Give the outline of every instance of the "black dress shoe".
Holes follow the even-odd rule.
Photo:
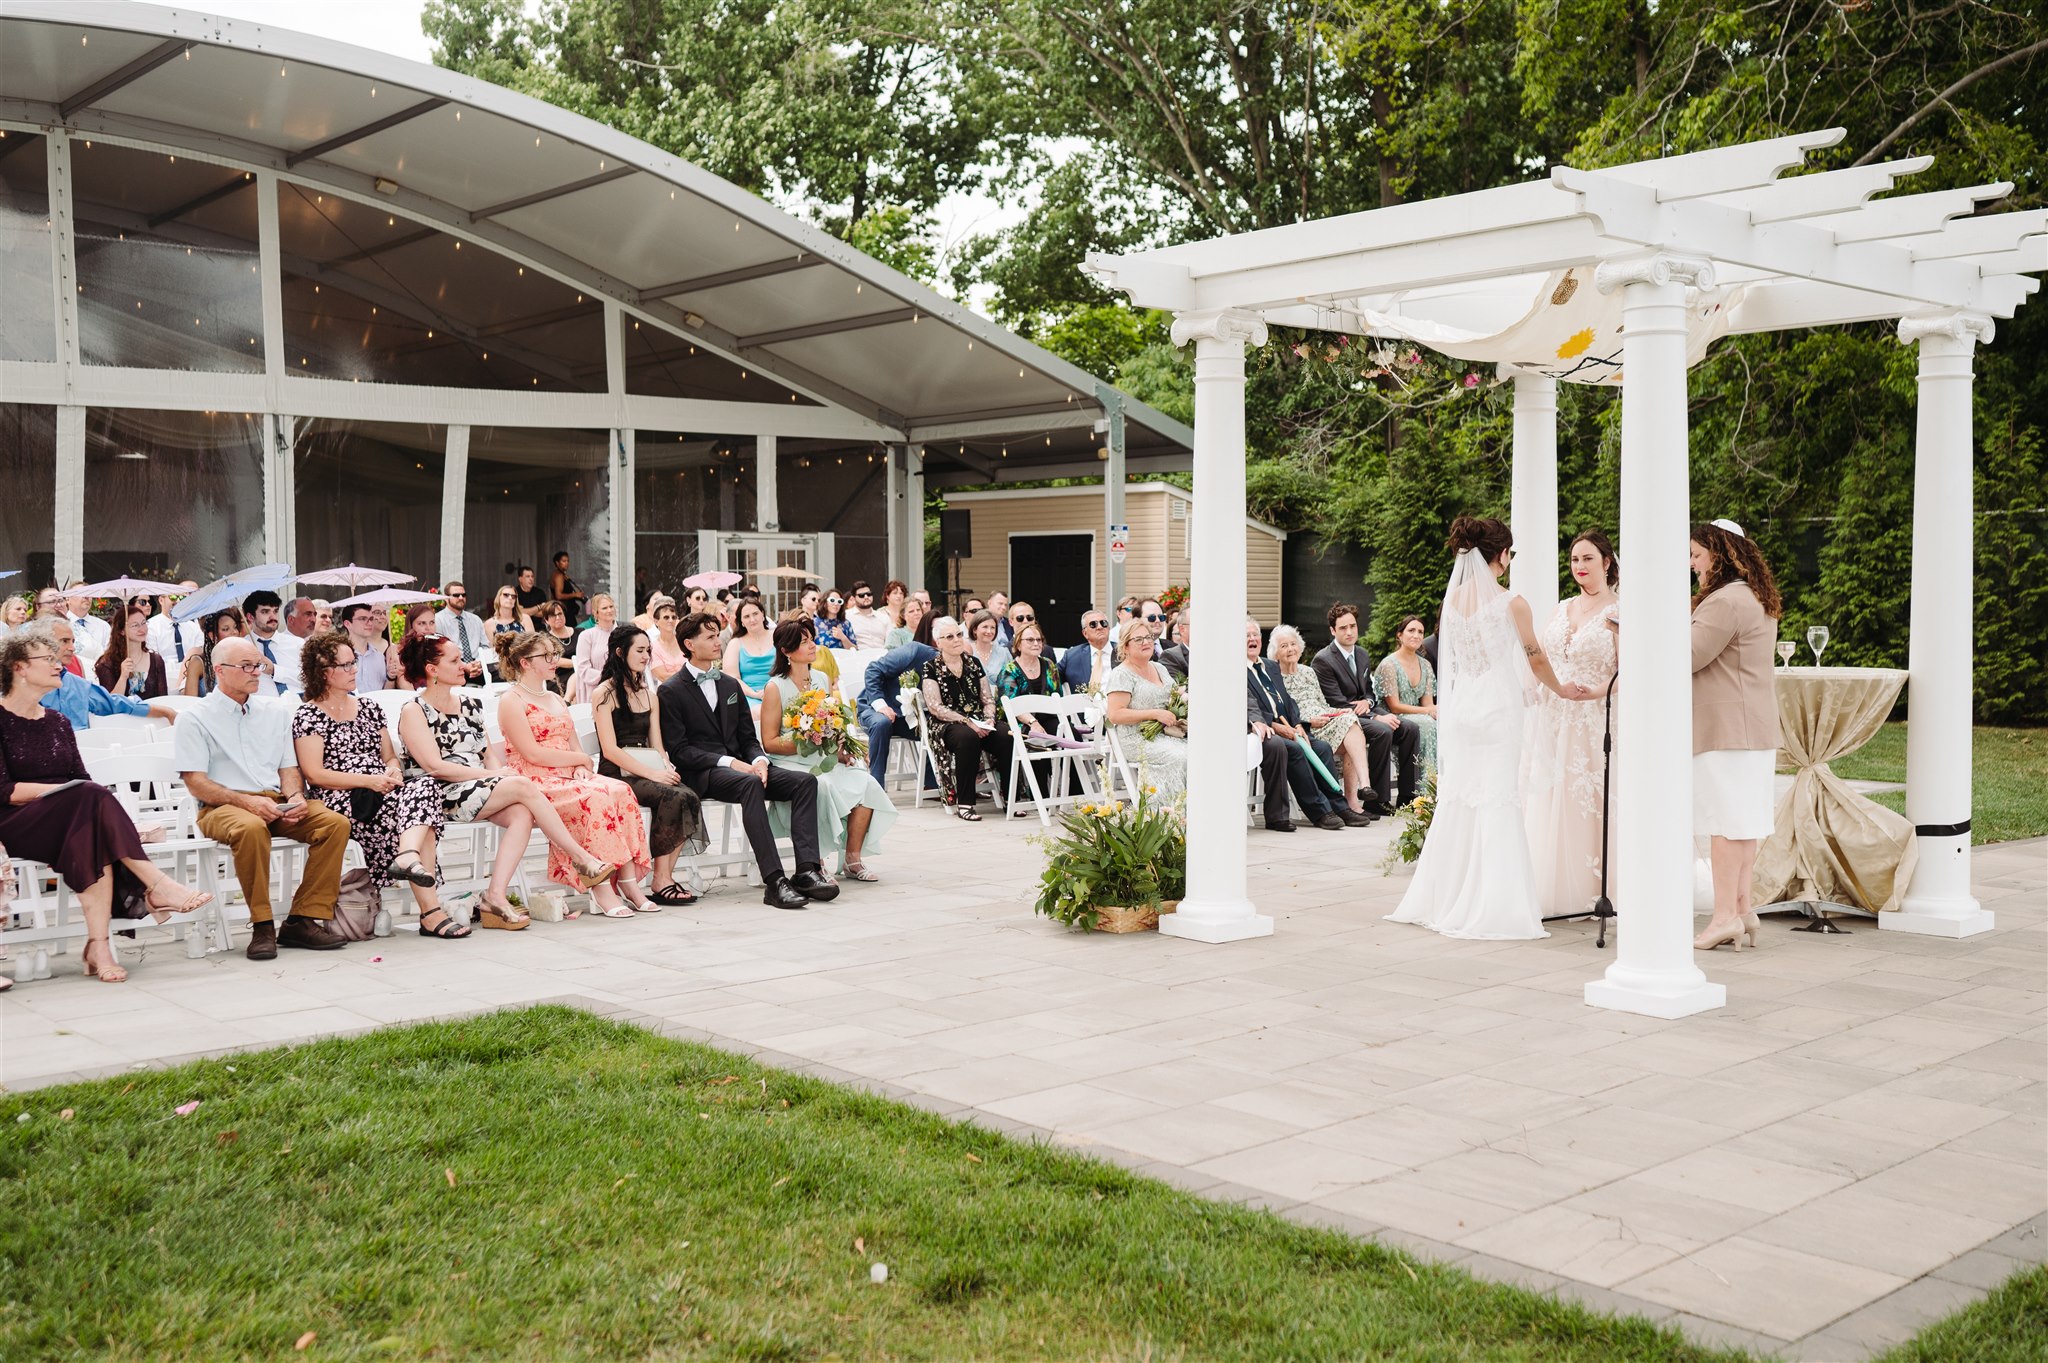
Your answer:
[[[1375,795],[1368,794],[1361,797],[1361,803],[1366,813],[1374,817],[1381,817],[1390,815],[1396,811],[1391,809]]]
[[[320,951],[340,949],[347,945],[348,940],[336,931],[329,922],[291,915],[277,932],[276,945],[281,948],[285,947]]]
[[[836,898],[841,890],[839,886],[814,869],[798,870],[789,882],[794,889],[809,899],[828,902]]]
[[[809,900],[793,886],[787,877],[778,877],[764,887],[763,901],[767,906],[787,910],[803,910],[808,908]]]
[[[1340,830],[1346,827],[1344,820],[1335,813],[1326,813],[1314,821],[1314,826],[1326,830]]]
[[[1375,821],[1375,816],[1367,813],[1352,811],[1348,807],[1339,809],[1335,812],[1347,827],[1363,827],[1368,826]]]
[[[1275,820],[1269,816],[1266,821],[1265,826],[1268,831],[1291,832],[1296,831],[1296,824],[1290,819],[1283,818]]]

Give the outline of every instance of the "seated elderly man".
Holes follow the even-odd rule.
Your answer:
[[[1339,763],[1329,747],[1303,729],[1300,710],[1274,665],[1261,660],[1261,628],[1255,620],[1245,620],[1245,647],[1248,666],[1248,725],[1261,741],[1267,780],[1265,791],[1265,819],[1268,830],[1293,831],[1285,795],[1270,774],[1277,765],[1275,746],[1284,754],[1286,783],[1311,826],[1331,831],[1368,824],[1372,820],[1338,808],[1318,782],[1303,741],[1327,770],[1334,770]]]
[[[863,686],[856,700],[857,718],[868,736],[871,774],[878,784],[885,784],[892,736],[915,737],[907,721],[898,711],[896,700],[901,675],[905,672],[921,672],[923,666],[937,655],[937,649],[914,640],[888,651],[869,663],[864,673]]]
[[[88,680],[69,670],[75,655],[74,630],[69,620],[61,616],[45,617],[27,627],[38,631],[49,638],[63,672],[58,689],[42,698],[43,707],[61,714],[77,730],[87,729],[94,717],[112,715],[150,716],[176,721],[175,709],[138,699],[116,695],[94,681]]]
[[[346,941],[332,926],[344,855],[351,831],[350,819],[319,802],[307,800],[288,732],[295,709],[288,702],[256,698],[263,676],[263,659],[257,647],[244,638],[229,638],[215,646],[216,689],[188,710],[177,728],[172,760],[201,809],[197,822],[201,833],[230,847],[237,877],[252,919],[252,937],[246,953],[250,960],[273,959],[280,946],[314,950],[339,949]],[[273,838],[285,837],[307,845],[306,865],[283,929],[274,928],[269,879]]]

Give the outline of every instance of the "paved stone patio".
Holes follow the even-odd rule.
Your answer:
[[[1793,933],[1798,918],[1769,918],[1762,950],[1702,958],[1730,995],[1726,1009],[1675,1023],[1585,1008],[1579,990],[1609,961],[1586,924],[1560,924],[1540,943],[1468,943],[1381,921],[1406,884],[1376,869],[1391,829],[1251,835],[1256,893],[1277,934],[1233,945],[1068,934],[1030,914],[1037,821],[966,827],[938,812],[905,810],[875,866],[886,879],[801,914],[768,910],[738,882],[719,882],[700,906],[627,923],[587,919],[445,946],[397,938],[255,965],[237,954],[192,961],[166,943],[127,953],[131,982],[115,988],[81,978],[75,953],[56,960],[55,977],[0,995],[0,1082],[13,1091],[191,1057],[555,999],[887,1093],[962,1119],[1078,1148],[1199,1192],[1377,1239],[1497,1279],[1674,1324],[1696,1338],[1819,1363],[1866,1358],[1969,1301],[2048,1250],[2048,839],[1977,850],[1977,895],[1998,914],[1998,930],[1961,942],[1880,933],[1868,919],[1847,919],[1850,936]]]

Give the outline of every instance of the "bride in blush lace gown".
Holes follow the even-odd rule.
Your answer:
[[[1600,890],[1602,856],[1605,707],[1544,695],[1530,709],[1524,747],[1523,788],[1526,794],[1525,826],[1539,905],[1545,917],[1588,911]],[[1602,532],[1590,529],[1570,544],[1569,565],[1581,595],[1560,603],[1540,637],[1544,651],[1560,679],[1602,697],[1615,677],[1618,567],[1611,545]]]
[[[1545,937],[1523,823],[1520,787],[1525,706],[1538,680],[1561,695],[1579,696],[1581,689],[1560,684],[1536,641],[1529,604],[1498,583],[1511,557],[1512,534],[1502,521],[1461,516],[1451,525],[1450,546],[1457,554],[1439,623],[1439,774],[1436,809],[1413,879],[1391,921],[1417,924],[1451,937],[1491,940]]]

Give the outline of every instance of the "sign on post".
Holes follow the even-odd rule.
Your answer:
[[[1109,555],[1111,562],[1119,564],[1125,562],[1128,547],[1129,533],[1129,525],[1109,525]]]

